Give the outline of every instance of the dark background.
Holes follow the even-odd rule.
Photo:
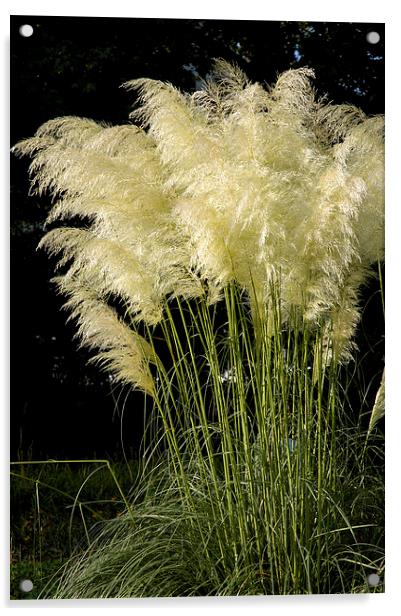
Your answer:
[[[272,84],[279,73],[290,68],[309,66],[316,71],[315,89],[333,102],[356,104],[369,114],[384,113],[384,24],[198,20],[14,16],[11,20],[11,144],[32,135],[42,123],[57,116],[78,115],[117,124],[126,123],[134,101],[132,95],[119,87],[123,82],[140,76],[164,80],[189,91],[196,89],[199,76],[205,76],[217,56],[236,63],[255,81]],[[143,397],[123,389],[113,390],[107,376],[88,366],[86,352],[77,350],[73,325],[66,322],[62,298],[57,297],[49,281],[53,273],[51,264],[45,254],[35,251],[43,232],[43,223],[50,205],[48,199],[28,196],[27,160],[11,159],[11,459],[67,458],[120,455],[122,430],[128,455],[135,455],[142,433]],[[364,298],[371,298],[364,313],[358,339],[362,355],[370,354],[364,373],[365,385],[370,384],[368,402],[373,398],[379,381],[383,358],[383,326],[376,281],[364,290]],[[30,23],[35,30],[29,39],[19,35],[19,26]],[[381,38],[377,45],[368,44],[366,36],[370,30],[378,32]]]

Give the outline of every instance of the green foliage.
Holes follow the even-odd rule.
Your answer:
[[[104,464],[99,461],[94,464],[68,464],[47,462],[42,464],[35,462],[13,464],[11,473],[10,498],[12,504],[10,524],[11,536],[11,595],[13,599],[24,598],[29,599],[36,598],[48,580],[50,574],[55,573],[74,551],[88,544],[88,530],[100,522],[122,513],[125,508],[114,478]],[[128,492],[138,471],[138,463],[130,463],[130,470],[122,463],[114,465],[115,476],[121,489]],[[23,592],[19,587],[21,581],[26,578],[31,580],[35,585],[30,593]]]
[[[55,574],[61,569],[62,561],[54,560],[48,560],[40,564],[34,562],[24,561],[12,563],[10,570],[10,599],[15,600],[28,600],[37,599],[42,589]],[[33,586],[31,591],[25,591],[21,588],[21,584],[24,580],[28,580],[32,582]]]

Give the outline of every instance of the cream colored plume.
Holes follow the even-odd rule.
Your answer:
[[[379,388],[376,394],[375,400],[371,414],[368,431],[369,434],[373,428],[376,424],[385,414],[385,371],[383,370],[381,381]]]
[[[52,227],[41,243],[50,252],[59,256],[60,268],[67,268],[59,288],[68,292],[84,338],[96,315],[81,296],[82,287],[106,309],[112,296],[121,302],[131,328],[138,320],[153,325],[162,319],[164,302],[170,297],[195,298],[207,293],[208,302],[218,301],[225,286],[234,280],[247,292],[254,318],[268,320],[272,281],[280,280],[280,296],[284,320],[295,308],[307,322],[326,326],[329,352],[346,361],[352,350],[352,340],[359,317],[358,292],[373,264],[384,257],[384,174],[383,117],[369,118],[352,106],[332,105],[317,99],[311,84],[313,70],[306,68],[284,72],[270,90],[250,82],[241,70],[220,60],[201,91],[186,95],[169,84],[141,78],[124,85],[138,92],[140,105],[132,116],[140,125],[109,126],[80,118],[58,118],[43,125],[34,137],[18,144],[13,151],[33,157],[31,168],[33,190],[49,192],[56,201],[47,221]],[[136,352],[105,334],[106,346],[102,360],[136,381],[126,368]],[[91,341],[102,349],[100,327]],[[144,388],[143,373],[137,384]]]

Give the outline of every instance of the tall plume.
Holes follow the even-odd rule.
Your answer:
[[[140,105],[131,117],[141,125],[110,126],[77,117],[57,118],[41,126],[35,136],[14,146],[14,153],[31,156],[32,191],[50,193],[55,202],[47,222],[53,226],[40,244],[58,258],[61,272],[57,282],[78,320],[81,341],[100,350],[99,361],[120,375],[121,379],[152,393],[152,378],[147,366],[154,358],[147,343],[134,329],[137,322],[153,325],[161,320],[165,301],[172,297],[196,298],[206,294],[209,302],[218,301],[225,286],[234,280],[247,292],[253,314],[267,320],[272,282],[279,278],[283,319],[296,308],[310,324],[324,324],[329,332],[329,351],[345,361],[353,349],[353,337],[359,317],[358,292],[373,264],[384,257],[384,117],[368,117],[352,106],[326,104],[325,99],[317,99],[312,84],[313,70],[306,68],[284,72],[270,90],[249,81],[241,70],[219,59],[201,91],[186,95],[169,84],[142,78],[124,84],[138,93]],[[127,318],[122,321],[110,304],[110,297],[117,298]]]

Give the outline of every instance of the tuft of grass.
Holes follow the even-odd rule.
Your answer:
[[[101,460],[96,460],[94,464],[89,461],[75,461],[75,464],[51,461],[38,462],[36,461],[12,463],[10,487],[11,515],[10,521],[11,539],[11,599],[37,598],[50,574],[54,574],[74,553],[90,543],[89,530],[101,522],[122,513],[125,507],[121,497],[120,490],[127,493],[132,486],[133,479],[139,472],[139,462],[131,462],[129,473],[126,464],[113,464],[114,478]],[[19,586],[24,577],[31,580],[34,584],[32,591],[27,593],[21,590]]]

